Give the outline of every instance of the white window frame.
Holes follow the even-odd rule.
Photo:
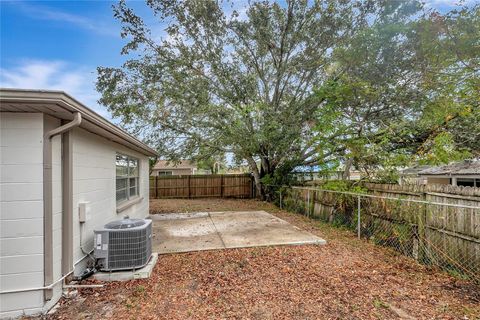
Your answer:
[[[116,154],[115,171],[116,175],[115,186],[115,190],[116,200],[117,206],[128,201],[139,197],[140,193],[139,187],[140,173],[140,162],[138,158],[123,153],[117,152]],[[124,180],[124,188],[119,188],[119,180]],[[124,191],[127,193],[119,199],[119,192]],[[122,170],[122,168],[125,168],[124,174],[119,174]],[[136,170],[131,168],[135,168],[131,163],[136,163]],[[125,162],[125,166],[118,164],[122,164],[122,161]]]

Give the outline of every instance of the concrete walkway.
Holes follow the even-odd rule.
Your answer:
[[[264,211],[252,211],[238,212],[202,212],[186,214],[156,214],[151,216],[153,223],[153,251],[161,254],[179,252],[233,248],[280,245],[316,244],[323,245],[326,241]]]

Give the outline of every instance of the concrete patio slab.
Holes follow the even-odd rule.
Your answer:
[[[247,211],[235,212],[204,212],[185,214],[170,214],[152,215],[153,225],[153,251],[161,254],[168,253],[233,248],[280,245],[316,244],[323,245],[326,241],[264,211]]]
[[[152,248],[153,252],[162,253],[185,252],[191,251],[208,250],[223,248],[224,244],[216,231],[215,227],[212,223],[211,219],[207,213],[193,215],[189,214],[184,216],[175,214],[175,218],[168,215],[158,215],[152,216],[153,224],[153,235]]]

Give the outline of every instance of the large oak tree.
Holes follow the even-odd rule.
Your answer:
[[[436,87],[447,81],[435,76],[434,70],[444,73],[459,64],[454,58],[441,64],[434,62],[435,49],[428,46],[437,43],[449,54],[444,34],[438,32],[433,18],[423,14],[418,1],[331,0],[271,2],[267,1],[250,1],[243,15],[229,9],[232,3],[207,0],[147,0],[148,4],[159,23],[148,25],[123,1],[113,7],[115,16],[122,24],[122,36],[128,40],[122,51],[130,59],[119,68],[100,67],[97,88],[103,94],[100,101],[129,129],[155,145],[162,155],[173,161],[183,158],[201,158],[207,155],[232,153],[236,160],[247,162],[253,173],[259,194],[264,195],[263,182],[277,183],[297,166],[324,165],[331,168],[331,161],[379,166],[384,159],[379,151],[415,153],[417,149],[409,146],[424,145],[431,135],[424,120],[429,109],[438,110],[432,102],[449,95],[439,93]],[[162,38],[150,31],[164,25],[165,33]],[[460,32],[460,37],[467,48],[472,39]],[[456,136],[468,138],[463,131],[457,130]]]
[[[318,151],[320,140],[315,138],[317,113],[322,102],[313,97],[313,89],[328,80],[339,76],[342,71],[336,70],[333,52],[354,34],[386,12],[392,14],[417,2],[365,1],[287,1],[285,5],[268,2],[250,2],[245,16],[241,16],[235,11],[227,15],[228,3],[213,1],[184,1],[150,0],[146,2],[160,22],[167,23],[167,36],[157,40],[140,17],[122,1],[114,7],[115,17],[122,22],[122,36],[130,40],[122,50],[122,54],[139,53],[137,57],[130,59],[120,68],[99,68],[98,90],[102,93],[101,103],[105,104],[115,117],[120,117],[125,125],[155,144],[161,153],[174,160],[210,149],[212,153],[219,152],[230,152],[238,159],[246,161],[252,169],[258,191],[263,194],[261,184],[262,178],[290,172],[296,166],[321,162],[330,155]]]

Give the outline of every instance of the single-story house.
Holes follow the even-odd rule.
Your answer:
[[[400,171],[399,183],[400,185],[409,184],[413,184],[422,185],[427,183],[427,178],[423,176],[419,176],[419,172],[423,171],[424,170],[432,168],[432,166],[428,165],[417,165],[412,167],[404,169]]]
[[[146,218],[149,210],[149,157],[156,156],[156,151],[114,125],[64,92],[14,89],[0,89],[0,221],[1,225],[0,242],[0,319],[46,312],[60,299],[64,283],[74,276],[82,273],[90,259],[94,241],[94,230],[113,220],[118,220],[127,215],[133,218]]]
[[[197,174],[198,169],[196,165],[193,161],[187,160],[182,160],[177,163],[171,161],[163,160],[158,160],[151,172],[151,176],[179,175],[192,175]]]
[[[480,187],[480,160],[465,160],[465,161],[453,163],[447,165],[429,168],[419,172],[418,175],[426,179],[428,184],[449,184],[457,186],[461,186]]]

